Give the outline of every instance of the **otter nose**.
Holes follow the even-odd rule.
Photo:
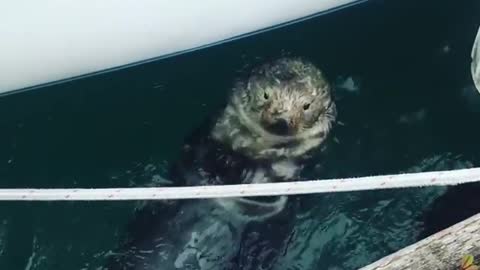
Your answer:
[[[287,120],[281,118],[279,119],[278,119],[273,123],[269,125],[268,129],[272,132],[279,135],[285,135],[289,133],[289,126]]]

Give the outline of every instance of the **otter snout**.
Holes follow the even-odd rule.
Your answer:
[[[289,124],[287,120],[282,118],[277,118],[279,119],[276,119],[272,122],[267,124],[266,127],[267,130],[275,134],[280,135],[286,135],[290,133],[290,128]]]

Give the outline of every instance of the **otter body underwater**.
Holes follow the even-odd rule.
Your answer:
[[[246,78],[236,82],[226,106],[214,120],[196,131],[186,140],[181,157],[171,168],[169,176],[176,181],[175,185],[206,185],[258,183],[291,180],[300,180],[300,174],[308,159],[317,154],[322,154],[336,117],[336,107],[331,95],[331,87],[319,69],[305,60],[293,58],[283,58],[255,68]],[[128,229],[130,233],[118,255],[111,258],[107,269],[229,269],[247,268],[246,263],[241,262],[242,237],[249,223],[263,224],[269,220],[281,217],[285,212],[287,199],[284,195],[259,199],[238,198],[203,200],[181,200],[167,203],[161,202],[150,203],[138,213]],[[284,242],[280,232],[265,240],[276,246]]]

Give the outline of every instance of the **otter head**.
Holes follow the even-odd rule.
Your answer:
[[[238,150],[255,159],[272,159],[295,158],[300,157],[320,145],[326,138],[336,117],[336,108],[331,96],[331,87],[321,71],[312,64],[300,59],[283,58],[255,69],[247,79],[236,83],[227,108],[215,127],[213,133],[213,137],[232,146],[233,150]]]
[[[251,76],[247,83],[247,87],[241,88],[237,93],[237,98],[241,106],[252,120],[257,122],[264,130],[273,135],[287,137],[295,137],[301,135],[315,126],[329,121],[332,116],[329,110],[333,104],[330,95],[330,86],[320,71],[310,64],[296,60],[287,60],[283,59],[271,65],[267,65],[258,69],[255,74]]]

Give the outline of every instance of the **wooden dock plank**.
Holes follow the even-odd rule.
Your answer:
[[[463,256],[467,254],[473,255],[478,259],[480,255],[480,213],[463,221],[407,247],[402,249],[367,266],[360,269],[363,270],[404,270],[408,269],[419,270],[441,270],[460,269],[460,262]]]

